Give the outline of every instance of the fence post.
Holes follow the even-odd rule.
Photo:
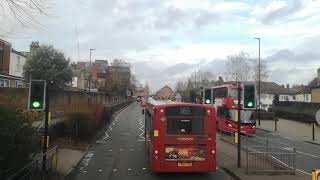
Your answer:
[[[294,152],[293,157],[293,161],[294,175],[296,172],[296,147],[293,148]]]
[[[312,140],[315,141],[315,123],[312,123]]]
[[[248,154],[248,134],[246,134],[246,171],[247,175],[249,171],[248,170],[248,158],[249,160],[248,156],[249,152]]]

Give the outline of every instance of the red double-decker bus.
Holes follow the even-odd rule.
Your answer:
[[[213,98],[212,103],[217,109],[217,117],[218,127],[220,131],[232,133],[237,132],[238,128],[238,122],[237,124],[238,116],[238,86],[233,84],[229,84],[225,85],[219,86],[212,88],[212,94]],[[249,110],[243,109],[243,98],[241,98],[240,105],[241,110],[240,114],[240,118],[241,124],[240,131],[250,134],[255,134],[256,132],[254,110]]]
[[[216,128],[215,107],[199,104],[193,104],[173,102],[149,100],[146,105],[145,114],[145,134],[147,143],[149,150],[149,155],[152,172],[207,172],[216,170]]]

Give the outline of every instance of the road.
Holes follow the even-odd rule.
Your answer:
[[[175,173],[169,173],[153,174],[150,169],[147,157],[147,152],[143,136],[144,134],[144,118],[141,113],[141,108],[137,103],[133,103],[119,113],[109,125],[105,129],[105,133],[88,152],[79,165],[71,174],[71,179],[78,180],[98,180],[102,179],[119,180],[131,179],[144,180],[150,180],[155,179],[159,180],[163,179],[167,180],[174,179],[180,179],[187,180],[196,179],[200,180],[204,179],[209,180],[218,180],[216,179],[226,180],[233,179],[219,168],[215,173],[191,173],[187,174]]]
[[[280,144],[285,144],[291,147],[296,147],[296,166],[297,170],[301,172],[309,175],[312,171],[312,169],[319,169],[320,167],[320,146],[318,145],[308,143],[303,141],[288,137],[283,137],[277,134],[270,132],[258,129],[256,135],[262,137],[270,139],[269,143],[271,146],[280,147],[285,147]],[[291,131],[295,131],[294,129]],[[250,137],[253,138],[255,137]]]

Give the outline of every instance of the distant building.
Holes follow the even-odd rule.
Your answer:
[[[180,102],[181,102],[181,98],[182,98],[180,94],[178,92],[175,97],[175,101]]]
[[[260,102],[260,108],[267,111],[268,109],[272,107],[273,103],[273,102],[275,95],[285,94],[286,93],[286,89],[282,86],[281,86],[274,82],[261,82],[261,90],[260,95],[261,93]],[[256,86],[257,88],[259,87],[257,86]],[[281,97],[283,98],[282,95]]]
[[[27,60],[27,58],[23,53],[19,52],[12,48],[12,46],[10,43],[0,39],[0,87],[24,87],[25,85],[25,80],[23,76],[23,67]]]
[[[294,98],[295,102],[306,102],[310,103],[312,100],[311,88],[309,87],[305,87],[305,88],[299,91],[295,94],[294,93]]]
[[[165,86],[156,92],[156,99],[163,100],[175,100],[175,96],[176,96],[174,91],[168,86],[167,85]]]
[[[316,87],[312,87],[311,92],[311,102],[314,103],[320,103],[320,86],[314,86]]]

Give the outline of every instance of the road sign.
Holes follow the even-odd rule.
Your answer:
[[[316,120],[319,125],[320,125],[320,108],[316,113]]]

